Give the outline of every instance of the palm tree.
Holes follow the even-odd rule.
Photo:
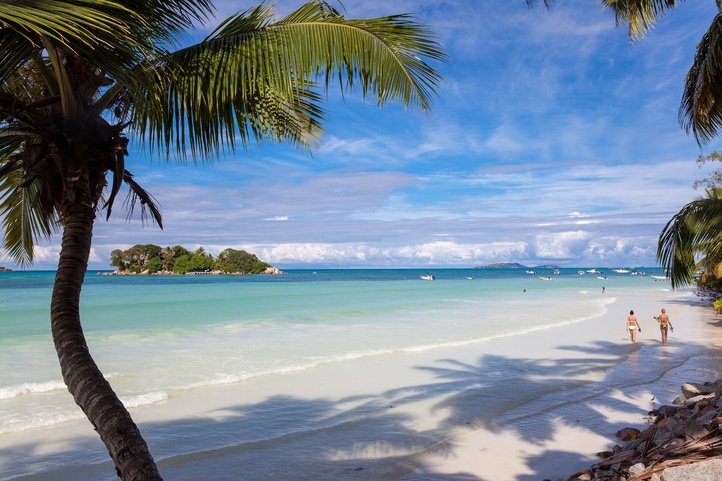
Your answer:
[[[693,284],[696,271],[703,268],[703,278],[713,277],[722,278],[719,271],[722,260],[722,187],[711,187],[706,190],[707,197],[693,201],[683,207],[667,224],[660,235],[658,243],[657,257],[671,282],[673,289]]]
[[[678,115],[680,125],[688,134],[692,134],[700,145],[708,143],[721,133],[722,127],[722,1],[715,0],[718,11],[708,29],[699,41],[692,64],[686,75]],[[617,25],[628,25],[628,33],[630,41],[644,38],[658,20],[678,6],[684,0],[601,0],[601,5],[609,9],[614,13]],[[554,0],[544,0],[544,4],[549,8],[553,5]],[[526,0],[531,8],[537,0]]]
[[[163,225],[153,197],[140,186],[126,168],[128,134],[167,160],[199,161],[252,140],[288,141],[308,150],[319,144],[324,113],[317,87],[338,82],[342,89],[356,87],[382,105],[394,101],[426,111],[442,80],[423,58],[442,61],[446,59],[431,30],[406,15],[350,21],[324,1],[311,1],[284,18],[276,19],[267,3],[228,18],[202,42],[181,48],[184,32],[209,19],[213,7],[210,0],[6,0],[0,3],[0,189],[5,248],[22,266],[32,263],[34,242],[62,230],[62,243],[51,303],[51,327],[64,381],[108,449],[122,480],[161,479],[151,454],[136,425],[96,365],[85,341],[79,313],[80,294],[87,267],[95,218],[102,209],[108,217],[122,185],[126,183],[131,207],[140,201],[141,215]]]

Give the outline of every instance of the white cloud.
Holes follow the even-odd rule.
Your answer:
[[[591,216],[588,214],[584,214],[577,211],[569,214],[569,217],[574,218],[586,218]]]
[[[536,257],[543,259],[568,259],[577,257],[576,252],[580,246],[585,245],[587,240],[591,237],[590,233],[582,231],[575,231],[571,232],[562,232],[551,234],[543,234],[535,236],[535,241],[534,246]]]

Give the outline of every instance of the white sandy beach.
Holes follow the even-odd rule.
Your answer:
[[[596,452],[607,450],[620,441],[613,434],[624,426],[645,426],[648,411],[661,404],[670,404],[680,393],[679,386],[686,381],[704,381],[717,379],[722,374],[722,333],[719,320],[711,308],[701,306],[693,296],[665,304],[676,328],[667,347],[661,344],[659,330],[651,316],[658,313],[661,304],[654,300],[632,303],[643,328],[636,345],[632,345],[623,329],[629,305],[621,295],[618,300],[602,318],[564,329],[566,340],[559,339],[557,332],[542,332],[522,341],[519,352],[534,352],[542,359],[548,353],[547,363],[559,364],[559,376],[581,372],[580,380],[601,377],[598,382],[583,387],[557,391],[553,389],[534,403],[520,410],[510,409],[501,419],[449,441],[435,452],[431,451],[421,456],[413,473],[397,478],[405,480],[495,480],[500,481],[563,480],[573,473],[597,462]],[[606,367],[603,359],[621,356]],[[545,353],[539,346],[555,346]],[[553,376],[542,376],[541,382],[549,381]],[[660,377],[649,375],[661,368]],[[622,351],[614,350],[615,345],[625,346]],[[567,353],[564,345],[575,347]],[[567,372],[568,365],[576,366]]]
[[[660,404],[671,404],[683,382],[713,380],[722,376],[722,329],[712,309],[698,304],[695,297],[659,290],[659,298],[627,299],[624,292],[607,292],[606,296],[615,299],[604,316],[570,325],[524,334],[491,343],[378,356],[324,365],[312,370],[257,379],[172,396],[168,401],[132,409],[166,480],[378,480],[521,481],[562,480],[597,461],[594,453],[610,449],[617,441],[613,434],[623,427],[644,425],[648,411]],[[33,464],[37,474],[3,479],[75,481],[114,479],[113,469],[106,452],[87,421],[79,420],[48,428],[0,436],[0,466],[12,467],[15,462]],[[668,345],[662,347],[656,322],[651,317],[666,306],[675,328]],[[643,328],[636,345],[631,344],[623,327],[630,308],[634,309]],[[200,453],[194,447],[200,437],[208,449]],[[58,468],[64,458],[73,463]],[[297,436],[288,426],[299,425]]]

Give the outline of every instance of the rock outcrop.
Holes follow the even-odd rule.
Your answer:
[[[615,434],[625,445],[617,445],[610,451],[597,454],[602,460],[589,469],[581,471],[569,477],[566,481],[693,481],[719,481],[722,477],[722,378],[712,383],[686,383],[681,387],[682,395],[676,399],[671,406],[663,406],[650,412],[652,424],[641,431],[633,427],[624,428]]]
[[[284,274],[284,272],[275,267],[269,267],[261,274]]]

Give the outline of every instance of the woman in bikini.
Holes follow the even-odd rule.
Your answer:
[[[673,325],[672,325],[668,315],[666,314],[666,310],[662,308],[660,316],[655,316],[655,319],[659,322],[661,334],[662,342],[663,346],[667,343],[668,329],[671,329],[673,332]]]
[[[634,315],[634,311],[630,309],[630,314],[627,320],[627,329],[630,335],[630,340],[634,343],[636,343],[636,335],[637,331],[641,332],[641,328],[638,323],[637,319]]]

